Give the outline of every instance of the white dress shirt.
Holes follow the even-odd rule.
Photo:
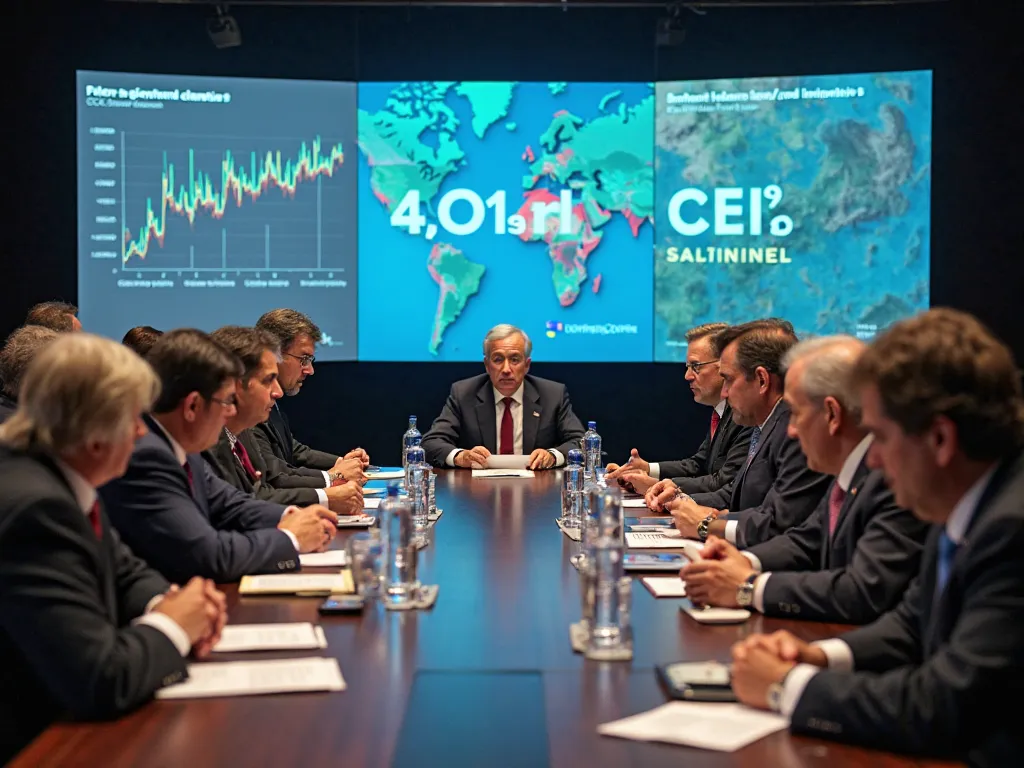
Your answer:
[[[157,594],[149,601],[142,616],[136,618],[132,621],[132,625],[148,625],[164,634],[172,643],[182,656],[187,656],[191,649],[192,644],[186,631],[173,619],[165,614],[153,612],[153,608],[164,598],[165,594]],[[83,477],[64,462],[57,459],[57,465],[69,483],[79,506],[85,515],[90,515],[98,496],[95,488]]]
[[[836,483],[844,493],[848,492],[854,476],[873,440],[873,435],[869,434],[858,443],[846,458],[836,479]],[[756,578],[754,585],[753,607],[759,612],[764,613],[764,592],[771,573],[767,571]],[[757,556],[748,551],[741,553],[748,558],[755,570],[762,571],[762,566]]]
[[[731,520],[726,522],[726,527],[724,532],[724,536],[729,543],[736,544],[736,532],[739,520]],[[765,426],[774,413],[782,399],[780,397],[776,402],[766,419],[761,423],[759,428],[763,432]],[[756,450],[759,451],[761,447],[761,443],[759,442]],[[754,460],[752,456],[751,462]],[[741,473],[744,471],[741,468]]]
[[[659,462],[649,462],[649,476],[655,479],[661,479],[660,475],[661,470]],[[720,418],[724,413],[724,411],[727,401],[723,399],[718,402],[714,408],[714,410]]]
[[[513,447],[512,454],[517,455],[523,455],[523,411],[524,389],[524,382],[511,396],[513,402],[509,404],[513,422]],[[495,453],[499,453],[502,447],[501,440],[501,427],[506,406],[503,401],[505,396],[496,389],[492,387],[495,404],[495,423],[497,440]],[[452,450],[446,458],[446,466],[455,466],[454,460],[456,455],[465,449],[457,448]],[[558,450],[550,449],[555,458],[555,466],[563,466],[564,458]]]
[[[958,546],[964,539],[965,533],[976,511],[980,499],[991,480],[996,469],[994,465],[972,485],[956,504],[945,525],[946,534]],[[813,676],[821,670],[817,666],[809,664],[799,664],[790,671],[785,680],[780,710],[784,716],[791,717],[807,685]],[[828,669],[839,671],[854,671],[854,661],[852,649],[838,637],[812,643],[823,651],[828,661]]]

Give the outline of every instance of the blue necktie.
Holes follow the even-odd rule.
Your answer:
[[[937,600],[942,594],[947,583],[953,559],[957,550],[958,546],[947,534],[944,529],[939,536],[938,545],[935,598]]]
[[[756,452],[761,434],[761,427],[755,427],[751,433],[751,437],[746,463],[748,466]]]

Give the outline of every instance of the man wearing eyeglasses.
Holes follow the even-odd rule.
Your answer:
[[[326,488],[339,478],[365,483],[364,469],[369,464],[369,456],[362,448],[355,448],[343,456],[317,450],[297,440],[292,433],[287,417],[275,402],[267,421],[254,429],[254,436],[264,456],[276,456],[300,474],[323,478]],[[274,335],[280,342],[281,355],[278,367],[278,381],[286,396],[298,395],[306,378],[314,374],[315,346],[322,338],[322,332],[307,316],[295,310],[283,308],[268,311],[257,322],[256,327]],[[292,487],[285,478],[272,476],[265,479],[272,485],[278,487]]]
[[[508,324],[501,324],[491,329],[483,340],[485,374],[456,382],[441,413],[423,437],[422,444],[428,462],[436,466],[471,468],[484,467],[492,454],[527,455],[529,469],[546,469],[563,465],[568,451],[578,447],[584,431],[570,404],[565,385],[552,381],[528,375],[531,361],[532,343],[523,330]]]
[[[641,458],[637,449],[632,449],[630,458],[624,465],[608,464],[607,480],[617,480],[643,494],[656,485],[662,491],[672,488],[690,494],[717,491],[735,478],[746,460],[752,427],[744,427],[734,422],[731,409],[721,395],[723,382],[719,369],[720,348],[717,343],[717,335],[729,327],[724,323],[707,323],[687,331],[686,378],[696,403],[713,408],[709,429],[697,453],[687,459],[661,462],[648,462]]]

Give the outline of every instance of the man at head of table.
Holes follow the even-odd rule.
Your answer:
[[[530,375],[532,344],[526,333],[511,324],[500,324],[491,329],[484,338],[483,348],[486,373],[454,383],[444,408],[423,438],[422,444],[428,462],[439,467],[484,467],[491,454],[529,455],[529,469],[545,469],[564,465],[567,451],[579,447],[585,429],[572,410],[565,385]]]

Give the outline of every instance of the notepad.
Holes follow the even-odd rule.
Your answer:
[[[232,625],[225,626],[220,640],[212,650],[215,653],[251,651],[293,650],[321,649],[328,647],[322,627],[306,622],[292,623]]]
[[[641,581],[655,597],[684,598],[686,595],[685,583],[677,576],[649,576],[641,578]]]
[[[474,469],[472,472],[472,478],[533,478],[535,475],[534,471],[525,469]]]
[[[741,704],[670,702],[647,712],[600,725],[596,728],[599,734],[634,740],[664,742],[726,752],[732,752],[787,727],[788,719],[780,715],[754,709]]]
[[[509,455],[493,454],[487,458],[486,463],[487,468],[494,469],[525,469],[529,466],[530,460],[530,455]]]
[[[751,616],[751,612],[747,610],[716,607],[708,607],[704,608],[681,606],[680,610],[688,615],[696,621],[705,624],[736,624],[745,622]]]
[[[300,564],[304,567],[344,567],[348,565],[348,557],[347,552],[343,549],[335,549],[317,553],[310,553],[300,554]]]
[[[373,515],[363,514],[356,515],[338,516],[337,527],[341,528],[362,527],[371,527],[377,518]]]
[[[646,508],[646,500],[641,496],[640,498],[627,498],[622,500],[622,508]]]
[[[188,664],[188,679],[180,683],[157,691],[155,696],[160,699],[180,699],[322,691],[340,691],[347,688],[337,660],[332,658],[307,658],[297,659],[242,662],[213,662]]]
[[[364,498],[364,509],[369,509],[371,510],[378,509],[382,499],[378,498]]]
[[[405,472],[400,468],[382,468],[379,470],[369,471],[365,473],[367,478],[370,480],[382,480],[399,479],[404,478]]]
[[[335,574],[280,574],[243,576],[239,586],[239,595],[276,595],[321,596],[331,594],[348,594],[354,592],[354,585],[350,570]]]

